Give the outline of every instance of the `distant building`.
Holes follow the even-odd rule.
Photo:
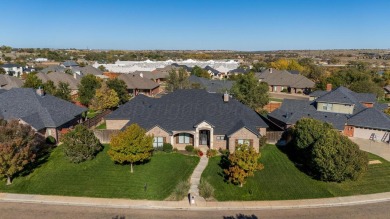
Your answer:
[[[0,66],[5,70],[8,75],[13,76],[20,77],[23,73],[23,68],[22,66],[18,64],[14,64],[8,63],[9,64],[4,64]]]
[[[78,63],[72,60],[68,60],[64,62],[59,65],[66,68],[77,67],[79,66]]]
[[[33,61],[38,62],[46,62],[49,60],[46,58],[37,58]]]

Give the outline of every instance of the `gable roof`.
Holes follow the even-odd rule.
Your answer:
[[[288,71],[284,70],[271,69],[267,69],[261,72],[255,73],[255,75],[258,79],[267,83],[270,85],[274,85],[287,86],[295,88],[311,88],[315,86],[315,83],[306,77],[299,74],[293,74]]]
[[[201,88],[203,88],[207,90],[208,92],[217,93],[222,93],[226,91],[226,90],[230,90],[233,85],[234,82],[233,81],[225,80],[210,80],[205,78],[194,76],[196,75],[191,75],[189,76],[189,80],[191,83],[195,83],[200,84]]]
[[[373,128],[386,130],[390,131],[390,117],[388,116],[384,113],[375,108],[366,108],[360,112],[350,118],[347,123],[351,125],[362,127]]]
[[[245,68],[239,67],[235,69],[229,71],[229,73],[234,73],[245,74],[250,72],[250,69],[249,68]]]
[[[12,68],[17,67],[18,68],[22,67],[22,66],[18,64],[9,63],[1,65],[1,67],[6,68]]]
[[[36,74],[38,78],[42,80],[45,83],[50,80],[53,81],[56,86],[58,86],[59,82],[64,82],[69,84],[69,88],[73,90],[78,90],[78,85],[80,84],[80,80],[78,77],[77,79],[73,76],[69,74],[61,72],[52,72],[47,74],[41,73]]]
[[[122,80],[126,83],[128,89],[153,89],[159,86],[159,84],[149,79],[142,77],[138,76],[140,75],[130,74],[119,74],[118,78]]]
[[[62,63],[62,65],[66,67],[78,66],[78,62],[77,64],[76,62],[72,60],[68,60]]]
[[[341,103],[346,104],[353,104],[357,105],[361,102],[367,102],[374,103],[376,99],[375,94],[365,93],[356,93],[342,86],[341,86],[336,89],[323,95],[316,99],[317,102]]]
[[[66,68],[62,66],[58,65],[52,65],[50,66],[49,66],[39,71],[40,72],[47,74],[47,73],[52,72],[65,72]]]
[[[212,72],[214,76],[216,76],[221,72],[209,66],[206,66],[204,69],[208,71],[211,71]]]
[[[18,88],[22,87],[24,83],[23,82],[22,80],[16,77],[15,77],[8,75],[0,75],[0,88],[8,90],[12,88]]]
[[[80,71],[81,71],[83,75],[87,75],[91,74],[96,76],[97,75],[103,75],[103,72],[99,69],[89,65],[88,65],[84,67],[80,67]]]
[[[231,97],[228,103],[224,103],[222,94],[208,93],[207,91],[198,89],[189,89],[187,90],[178,90],[172,93],[165,95],[160,98],[150,98],[143,95],[139,95],[123,105],[106,117],[106,119],[125,119],[130,120],[129,124],[136,123],[145,129],[149,129],[157,125],[168,131],[179,131],[194,130],[194,126],[205,120],[214,126],[214,134],[225,135],[244,127],[259,135],[257,127],[268,127],[257,113],[243,104]]]
[[[37,130],[49,127],[59,127],[72,120],[77,116],[86,111],[87,109],[53,96],[47,94],[43,96],[39,96],[34,89],[28,88],[14,88],[6,92],[0,94],[0,102],[2,103],[0,106],[0,116],[6,119],[20,119],[26,122]]]
[[[390,93],[390,85],[388,85],[384,87],[384,90],[388,93]]]

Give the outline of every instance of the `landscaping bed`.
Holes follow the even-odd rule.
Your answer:
[[[54,149],[46,162],[31,173],[26,176],[20,176],[15,178],[12,185],[6,186],[5,181],[1,181],[0,188],[0,192],[51,195],[79,196],[113,198],[145,199],[156,200],[163,200],[168,197],[179,182],[189,178],[199,161],[199,157],[193,156],[187,156],[176,153],[156,153],[148,163],[144,164],[134,165],[134,174],[130,174],[130,165],[119,165],[110,160],[107,151],[109,146],[106,145],[103,151],[100,152],[95,159],[78,164],[70,163],[64,155],[61,146]]]
[[[367,173],[358,181],[348,181],[340,183],[319,181],[314,179],[302,172],[289,160],[287,156],[274,145],[268,145],[261,149],[261,155],[260,162],[264,165],[264,169],[255,173],[255,177],[249,177],[242,188],[225,182],[221,167],[219,166],[220,156],[214,157],[210,159],[208,165],[202,175],[202,180],[208,181],[214,188],[214,198],[220,201],[237,200],[279,200],[302,199],[321,198],[387,192],[390,192],[390,162],[387,161],[373,154],[369,154],[370,160],[379,160],[381,164],[373,164],[369,165]]]

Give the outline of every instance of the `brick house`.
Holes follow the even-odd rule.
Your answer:
[[[83,112],[87,111],[87,109],[48,94],[45,94],[42,89],[35,90],[30,88],[14,88],[7,91],[0,92],[0,117],[6,120],[14,119],[18,119],[20,122],[28,124],[35,130],[46,137],[51,136],[58,140],[61,131],[69,128],[81,122],[82,118],[81,116]]]
[[[338,130],[348,137],[355,137],[359,138],[380,140],[385,142],[389,142],[390,124],[390,117],[383,112],[387,107],[387,105],[377,103],[375,94],[363,93],[356,93],[344,87],[340,87],[334,90],[328,84],[328,91],[316,91],[310,94],[310,100],[293,100],[285,99],[281,107],[268,115],[268,119],[281,128],[285,129],[295,124],[300,119],[306,117],[312,118],[332,124],[334,128]]]
[[[133,96],[137,96],[139,94],[143,94],[149,96],[153,96],[159,93],[160,91],[160,86],[158,83],[151,80],[147,78],[143,77],[143,75],[127,74],[119,74],[117,78],[123,80],[126,84],[129,93],[133,95]]]
[[[204,90],[194,89],[188,90],[179,90],[161,97],[162,98],[150,98],[143,95],[139,95],[123,105],[106,117],[107,129],[116,130],[123,129],[130,124],[135,123],[147,130],[147,134],[152,134],[154,137],[154,147],[161,147],[164,142],[171,143],[174,148],[183,149],[187,145],[192,145],[197,148],[224,149],[228,149],[232,152],[237,144],[245,144],[252,145],[258,152],[259,148],[259,137],[265,136],[267,125],[257,113],[243,104],[226,94],[210,93]]]

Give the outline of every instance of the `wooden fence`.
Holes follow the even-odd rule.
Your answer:
[[[110,143],[111,137],[116,134],[120,132],[120,130],[100,130],[96,129],[94,130],[93,131],[95,136],[99,139],[100,143],[104,144],[109,143]]]
[[[277,143],[280,139],[281,141],[284,131],[267,131],[266,134],[267,139],[267,143]]]
[[[112,112],[111,110],[106,110],[101,113],[90,119],[88,119],[82,122],[82,124],[86,126],[88,128],[94,127],[95,126],[99,124],[103,119],[103,118]]]
[[[271,112],[277,109],[281,106],[282,103],[278,102],[271,102],[269,103],[263,107],[263,109],[270,113]]]

